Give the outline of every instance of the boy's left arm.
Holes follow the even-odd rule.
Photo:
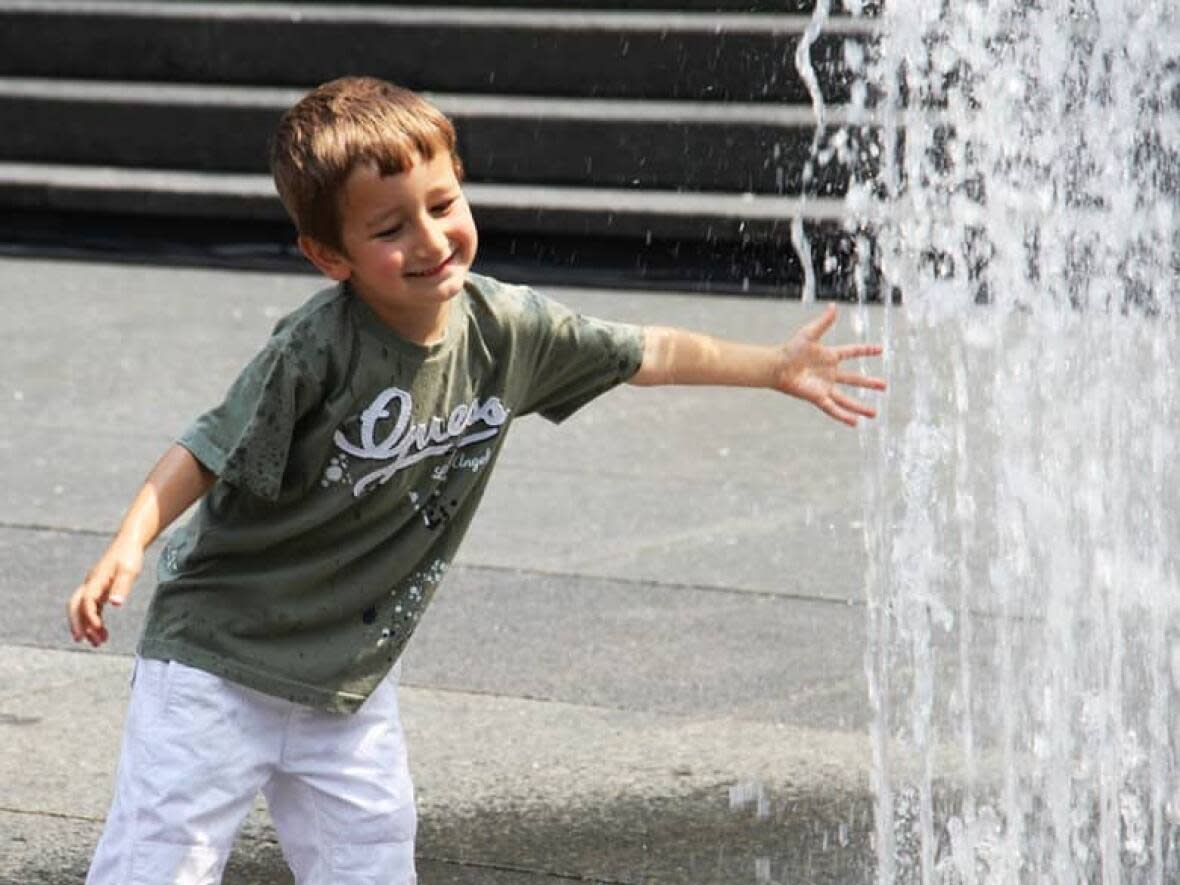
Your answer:
[[[831,304],[819,317],[802,327],[783,346],[761,346],[724,340],[680,329],[661,327],[646,327],[642,365],[629,382],[638,385],[659,385],[666,384],[765,387],[811,402],[831,417],[851,426],[856,426],[858,416],[875,417],[875,409],[842,392],[840,385],[882,391],[887,385],[882,379],[845,370],[841,364],[845,360],[882,354],[882,347],[872,344],[826,345],[820,340],[836,320],[836,308]]]

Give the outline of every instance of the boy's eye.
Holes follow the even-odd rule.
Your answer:
[[[446,199],[442,202],[435,205],[431,210],[436,214],[443,214],[448,211],[453,206],[457,199],[456,197]]]
[[[378,231],[375,235],[377,238],[386,238],[394,236],[401,231],[402,227],[400,224]]]

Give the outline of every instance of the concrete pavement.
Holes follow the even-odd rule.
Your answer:
[[[871,858],[863,646],[860,448],[856,434],[801,404],[753,391],[623,388],[596,402],[559,429],[536,418],[518,423],[461,556],[406,654],[403,705],[420,805],[420,870],[422,883],[665,882],[686,883],[863,882]],[[109,799],[132,650],[151,588],[146,578],[112,625],[112,642],[98,653],[73,647],[63,624],[62,604],[100,550],[154,459],[191,417],[214,402],[275,321],[321,285],[311,276],[2,259],[0,270],[5,296],[0,383],[0,601],[7,616],[0,620],[0,883],[80,883]],[[682,325],[749,340],[778,341],[813,311],[788,303],[699,296],[550,289],[546,292],[590,314],[638,322]],[[261,806],[244,830],[225,882],[255,885],[290,881]],[[853,338],[846,317],[831,339]]]

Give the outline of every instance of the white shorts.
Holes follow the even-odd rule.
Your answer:
[[[179,663],[137,659],[111,810],[86,882],[90,885],[193,885],[219,882],[233,841],[259,790],[265,795],[284,855],[299,885],[409,885],[416,882],[414,859],[416,816],[405,742],[397,707],[397,667],[355,714],[329,714],[277,699]]]

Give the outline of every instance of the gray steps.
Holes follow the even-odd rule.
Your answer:
[[[844,214],[841,200],[748,195],[711,195],[667,191],[541,187],[471,183],[464,188],[482,231],[572,236],[607,235],[646,239],[650,233],[668,239],[695,238],[706,224],[706,237],[714,241],[773,240],[786,245],[792,220],[800,214],[816,225],[838,229]],[[0,162],[0,200],[12,208],[59,211],[102,211],[111,213],[282,221],[286,218],[268,174],[200,173],[183,170],[150,170],[57,164]]]
[[[370,73],[421,91],[724,101],[808,102],[808,94],[791,61],[809,17],[794,15],[397,7],[305,4],[68,2],[0,1],[0,75],[182,82],[309,86],[344,73]],[[834,16],[811,53],[827,101],[847,101],[847,79],[842,70],[845,40],[863,40],[871,20]]]
[[[812,13],[816,6],[815,0],[561,0],[561,10],[605,10],[610,9],[648,11],[660,10],[706,12]],[[554,8],[554,0],[466,0],[453,5],[475,7]],[[421,6],[419,0],[350,0],[349,5]],[[872,14],[879,6],[879,0],[867,0],[857,6],[861,14]],[[838,0],[832,0],[828,7],[835,14],[850,12],[848,5]],[[225,0],[232,3],[238,0]]]
[[[131,2],[127,0],[0,0],[0,246],[45,237],[88,242],[157,235],[175,247],[176,237],[240,239],[290,257],[293,237],[265,172],[268,141],[279,115],[313,84],[346,73],[372,73],[424,91],[455,120],[485,254],[509,263],[526,252],[537,267],[604,268],[602,282],[674,284],[678,272],[709,287],[793,287],[803,275],[790,243],[791,222],[801,217],[810,236],[823,290],[847,288],[850,235],[843,231],[841,200],[851,175],[872,170],[869,157],[855,171],[834,162],[820,163],[805,183],[815,123],[806,89],[794,68],[793,54],[810,21],[808,0],[784,0],[774,13],[762,1],[646,0],[641,9],[612,0],[597,10],[578,0],[563,8],[489,0],[469,7],[376,3]],[[846,122],[845,43],[871,40],[873,18],[836,13],[811,51],[826,103],[829,135]]]
[[[688,102],[646,102],[433,94],[429,95],[456,123],[468,178],[476,182],[766,193],[800,193],[815,123],[810,107]],[[0,160],[132,166],[209,171],[266,172],[268,141],[282,112],[300,98],[300,90],[0,78]],[[820,168],[811,193],[822,196],[845,193],[850,170],[835,163]],[[840,107],[829,110],[830,126],[839,127],[846,121]]]
[[[730,292],[783,296],[802,278],[802,270],[789,239],[791,223],[802,216],[815,256],[818,291],[822,297],[849,297],[855,290],[852,271],[856,242],[844,229],[842,201],[747,195],[711,195],[649,191],[472,184],[466,188],[480,231],[481,246],[476,270],[503,278],[538,283]],[[45,254],[139,261],[279,269],[309,269],[299,254],[268,175],[0,163],[0,254]]]

